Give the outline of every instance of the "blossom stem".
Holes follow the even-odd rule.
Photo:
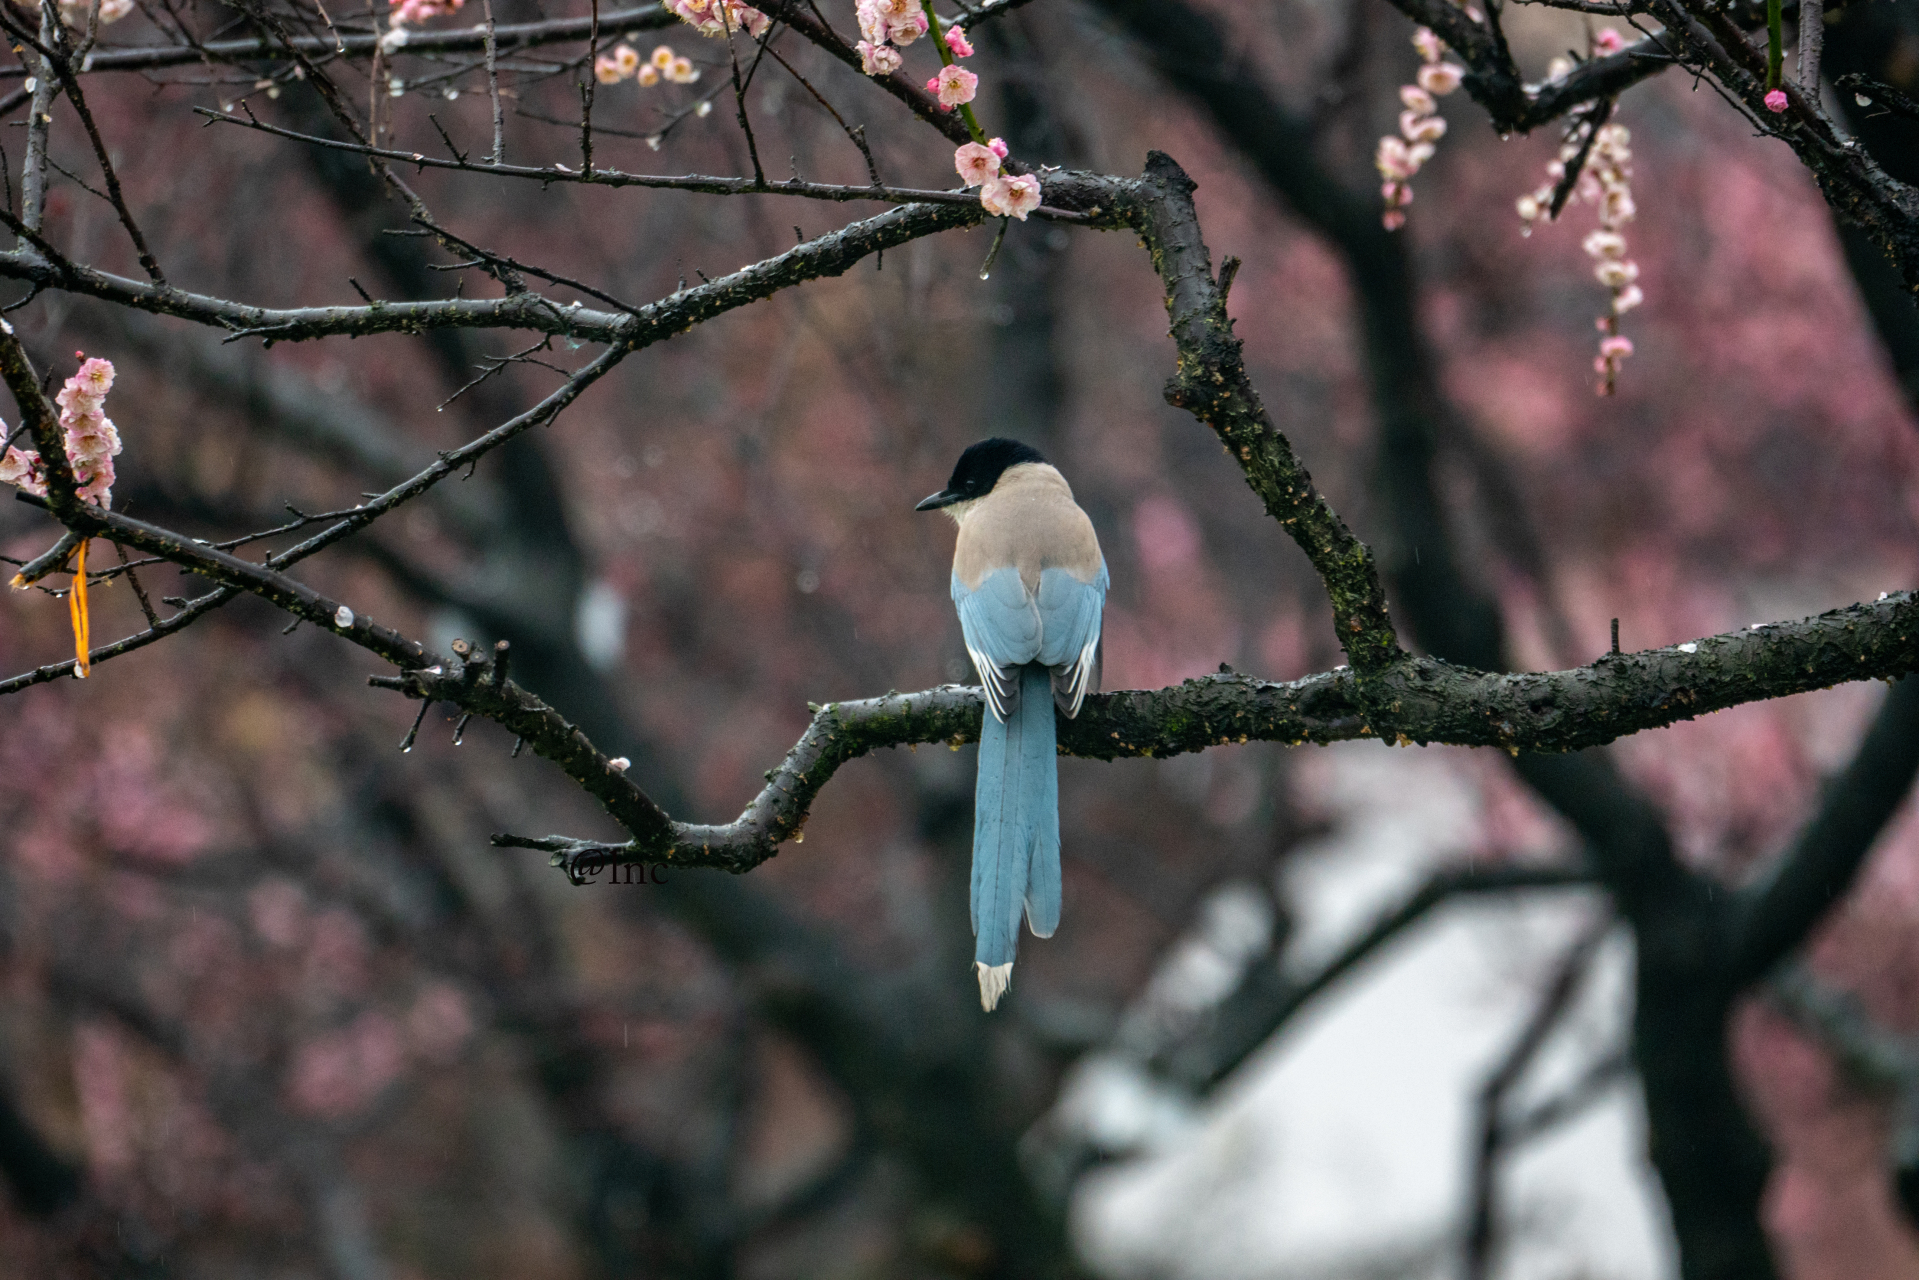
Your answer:
[[[1783,48],[1782,0],[1767,0],[1767,31],[1768,39],[1767,62],[1767,91],[1780,89],[1782,82]]]
[[[921,0],[923,10],[928,19],[934,46],[944,66],[955,65],[956,59],[946,42],[945,35],[931,0]],[[957,109],[973,140],[983,145],[987,142],[987,138],[970,105],[962,102]]]

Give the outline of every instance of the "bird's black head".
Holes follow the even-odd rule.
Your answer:
[[[1003,472],[1013,466],[1024,463],[1042,463],[1046,461],[1036,449],[1015,440],[993,437],[974,443],[962,453],[944,489],[922,500],[915,509],[921,511],[933,510],[981,498],[991,492]]]

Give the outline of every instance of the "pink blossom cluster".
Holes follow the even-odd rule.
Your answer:
[[[981,203],[989,214],[1023,220],[1041,204],[1041,185],[1037,177],[1030,175],[1007,176],[1002,173],[1002,163],[1009,150],[1003,139],[996,137],[987,143],[968,142],[955,151],[955,166],[965,187],[981,187]]]
[[[418,25],[431,19],[456,13],[462,8],[465,0],[389,0],[390,10],[390,26],[409,26]]]
[[[725,36],[728,32],[743,30],[755,39],[761,36],[770,25],[772,19],[759,10],[736,0],[669,0],[666,7],[705,36]]]
[[[898,71],[903,63],[901,49],[915,42],[929,30],[928,20],[917,0],[858,0],[856,11],[862,37],[856,46],[862,60],[862,69],[868,76],[886,76]]]
[[[1427,27],[1418,28],[1412,40],[1423,61],[1414,84],[1403,85],[1399,92],[1403,108],[1399,118],[1400,134],[1381,137],[1374,160],[1383,179],[1382,196],[1385,206],[1381,221],[1389,231],[1401,228],[1407,219],[1403,208],[1413,200],[1410,180],[1435,153],[1435,143],[1446,133],[1446,122],[1438,116],[1436,98],[1454,92],[1462,82],[1465,68],[1444,60],[1446,45]]]
[[[1594,276],[1612,292],[1610,311],[1595,322],[1602,336],[1594,370],[1602,376],[1597,388],[1600,395],[1612,395],[1621,361],[1633,352],[1632,341],[1618,333],[1618,318],[1642,303],[1645,295],[1637,282],[1639,268],[1628,256],[1623,227],[1635,217],[1636,209],[1631,189],[1630,133],[1623,125],[1609,124],[1599,129],[1586,173],[1596,178],[1600,190],[1597,202],[1600,228],[1587,236],[1582,246],[1595,261]]]
[[[1599,227],[1585,238],[1581,245],[1594,262],[1594,277],[1612,293],[1610,309],[1595,322],[1602,336],[1594,370],[1599,373],[1598,394],[1613,395],[1621,362],[1633,353],[1633,343],[1618,333],[1618,318],[1645,301],[1637,280],[1640,268],[1629,258],[1623,229],[1637,214],[1631,186],[1630,132],[1621,124],[1605,124],[1591,136],[1590,155],[1567,195],[1567,203],[1584,202],[1596,208]],[[1566,179],[1567,165],[1576,162],[1586,141],[1584,129],[1576,128],[1567,134],[1556,159],[1547,166],[1547,180],[1540,188],[1516,201],[1523,223],[1522,234],[1529,235],[1538,220],[1552,218],[1551,201],[1556,187]]]
[[[77,353],[82,363],[77,373],[68,379],[55,399],[61,410],[59,421],[65,432],[65,448],[82,498],[104,508],[111,506],[111,486],[115,477],[113,459],[123,448],[114,424],[102,413],[102,402],[114,382],[115,372],[111,362]],[[43,497],[46,493],[46,478],[40,455],[34,451],[8,447],[0,461],[0,483],[11,484]]]
[[[595,62],[595,74],[599,82],[610,85],[635,78],[642,87],[652,87],[664,80],[675,83],[689,84],[698,80],[701,74],[688,57],[675,54],[669,46],[659,45],[645,61],[630,45],[622,43],[609,53],[599,55]]]

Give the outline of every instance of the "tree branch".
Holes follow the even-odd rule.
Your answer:
[[[1313,743],[1375,738],[1386,742],[1501,747],[1516,754],[1572,752],[1733,705],[1919,669],[1919,599],[1903,592],[1882,601],[1662,649],[1607,657],[1571,672],[1500,675],[1452,666],[1436,659],[1409,657],[1363,681],[1346,669],[1281,684],[1233,674],[1206,677],[1157,691],[1130,691],[1091,696],[1076,719],[1059,722],[1060,753],[1084,758],[1161,757],[1246,741]],[[630,862],[751,869],[801,832],[812,800],[841,764],[880,748],[938,741],[956,746],[977,740],[982,704],[974,687],[944,686],[931,691],[826,705],[741,817],[723,826],[690,825],[647,813],[627,843],[507,836],[508,845],[544,849],[573,870]],[[377,682],[413,697],[445,702],[504,724],[608,804],[653,806],[613,763],[542,702],[523,690],[477,683],[464,671],[413,671]],[[1665,882],[1659,875],[1633,881],[1615,864],[1603,871],[1627,908]],[[1606,796],[1594,803],[1616,818]]]
[[[1247,373],[1225,304],[1236,261],[1229,261],[1216,282],[1191,197],[1196,185],[1170,157],[1153,151],[1130,208],[1132,225],[1140,232],[1165,287],[1172,336],[1179,353],[1177,370],[1164,392],[1169,402],[1190,412],[1215,431],[1270,514],[1300,546],[1321,578],[1332,607],[1338,639],[1356,671],[1368,675],[1382,671],[1401,654],[1386,607],[1385,593],[1369,549],[1351,533],[1316,488],[1287,438],[1275,427]]]

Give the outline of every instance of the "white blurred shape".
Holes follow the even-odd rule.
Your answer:
[[[1471,899],[1441,907],[1326,993],[1222,1090],[1185,1136],[1164,1130],[1158,1154],[1088,1176],[1075,1199],[1075,1234],[1085,1259],[1104,1276],[1214,1279],[1456,1276],[1477,1090],[1530,1013],[1544,983],[1599,903],[1592,892],[1552,890]],[[1285,878],[1299,925],[1286,965],[1296,973],[1316,967],[1473,840],[1478,798],[1471,776],[1442,750],[1397,751],[1358,742],[1309,756],[1303,779],[1337,822],[1335,833],[1289,862]],[[1666,1209],[1644,1160],[1644,1115],[1638,1089],[1621,1080],[1576,1119],[1518,1152],[1503,1165],[1501,1202],[1509,1232],[1497,1280],[1657,1280],[1677,1274]],[[1514,1101],[1522,1106],[1547,1098],[1620,1042],[1629,1010],[1631,948],[1622,933],[1609,940],[1577,1003]]]
[[[627,608],[625,599],[617,589],[605,580],[595,580],[579,597],[576,605],[575,626],[576,637],[583,655],[594,670],[602,673],[615,669],[623,657]]]

